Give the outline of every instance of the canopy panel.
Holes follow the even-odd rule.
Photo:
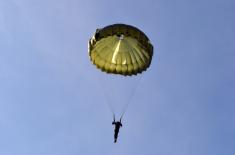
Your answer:
[[[153,47],[148,38],[145,34],[136,28],[135,27],[123,24],[114,24],[101,29],[97,29],[95,34],[93,36],[89,41],[89,56],[91,61],[100,69],[105,72],[109,73],[125,75],[136,75],[136,74],[146,70],[150,65],[153,53]]]

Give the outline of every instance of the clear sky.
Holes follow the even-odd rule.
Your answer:
[[[7,155],[138,155],[235,155],[235,29],[235,0],[120,0],[116,1],[110,0],[34,0],[0,0],[0,155]],[[113,144],[113,137],[112,114],[106,104],[109,98],[115,97],[112,93],[121,83],[116,83],[112,86],[101,81],[104,74],[98,70],[89,61],[87,49],[87,42],[96,29],[113,23],[123,23],[132,25],[137,27],[147,34],[154,46],[154,55],[150,68],[142,74],[123,120],[123,124],[117,144]],[[119,98],[136,85],[126,84],[120,94]],[[116,100],[110,104],[117,104]]]

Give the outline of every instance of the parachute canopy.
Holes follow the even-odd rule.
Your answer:
[[[89,55],[91,62],[104,72],[116,74],[127,75],[131,76],[146,70],[150,65],[153,53],[153,47],[148,38],[143,32],[136,28],[132,26],[123,24],[114,24],[97,30],[93,36],[89,41]]]

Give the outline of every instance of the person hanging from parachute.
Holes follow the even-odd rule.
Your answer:
[[[136,27],[124,24],[113,24],[96,30],[95,34],[91,38],[88,43],[88,50],[89,56],[91,61],[96,67],[104,72],[114,74],[118,74],[122,76],[131,76],[135,75],[140,74],[144,71],[150,66],[153,54],[153,46],[150,41],[148,37],[140,30]],[[121,117],[120,121],[115,121],[115,116],[113,111],[114,119],[112,124],[115,125],[114,136],[114,142],[116,143],[117,141],[119,130],[122,125],[121,121],[123,114],[124,116],[125,110]]]
[[[120,121],[115,121],[115,116],[114,114],[114,119],[112,123],[112,125],[115,125],[114,134],[114,143],[118,142],[117,141],[119,131],[120,127],[122,127],[121,119],[120,117]]]

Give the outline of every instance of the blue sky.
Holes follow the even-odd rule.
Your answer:
[[[139,1],[121,0],[117,1],[105,0],[96,1],[86,0],[42,0],[38,1],[22,0],[5,0],[0,2],[0,155],[86,155],[97,154],[128,155],[132,154],[139,155],[147,154],[170,155],[235,155],[235,125],[234,121],[235,115],[235,43],[235,18],[235,2],[231,0],[151,0]],[[119,139],[117,144],[113,144],[113,127],[111,126],[112,116],[106,104],[107,97],[100,80],[105,75],[94,67],[89,61],[87,49],[87,42],[96,29],[113,23],[123,23],[132,25],[137,27],[147,34],[154,46],[154,55],[150,68],[142,74],[128,109],[124,117]],[[130,87],[134,88],[133,84],[125,85],[125,91],[120,91],[120,96],[128,92]],[[119,81],[110,87],[107,83],[106,88],[110,91],[120,85]]]

